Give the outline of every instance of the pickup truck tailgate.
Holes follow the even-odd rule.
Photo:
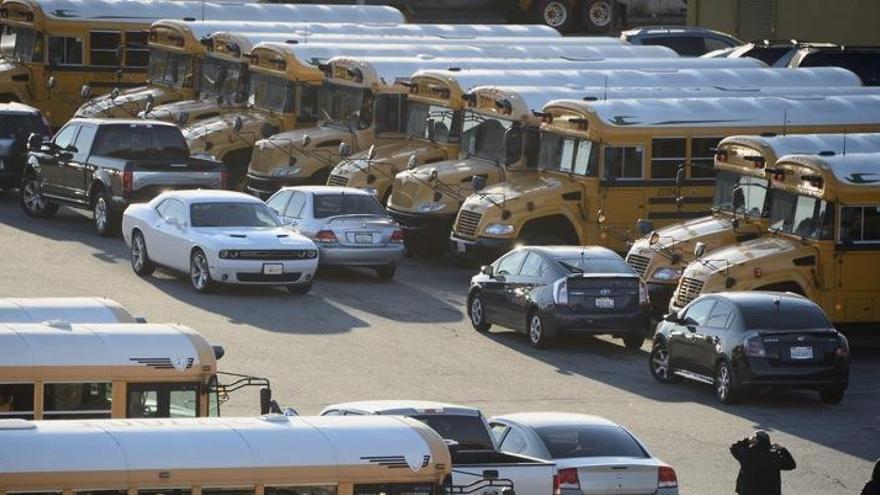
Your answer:
[[[191,189],[203,188],[208,189],[218,189],[224,186],[224,172],[222,163],[189,159],[188,160],[172,161],[160,163],[139,163],[132,169],[132,189],[136,197],[148,200],[166,190]]]
[[[516,494],[531,495],[553,495],[553,479],[555,471],[555,463],[497,452],[494,456],[499,457],[498,462],[476,463],[471,463],[468,454],[458,452],[453,458],[453,484],[460,486],[468,485],[485,479],[511,480]],[[488,487],[472,493],[479,495],[501,495],[501,488]]]

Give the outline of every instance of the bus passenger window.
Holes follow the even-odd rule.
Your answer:
[[[337,495],[337,487],[333,486],[264,486],[264,495]]]
[[[848,206],[841,208],[841,219],[839,239],[840,243],[846,245],[872,245],[876,246],[880,245],[880,206]]]
[[[127,495],[127,490],[122,489],[120,490],[93,490],[75,491],[74,494],[77,495]]]
[[[7,495],[62,495],[63,491],[38,491],[18,492],[8,491],[4,493]]]
[[[229,488],[225,487],[219,488],[213,488],[203,487],[201,491],[202,495],[254,495],[255,491],[254,487]]]
[[[117,32],[95,31],[90,33],[90,65],[101,66],[117,66],[121,65],[121,61],[117,57],[118,54],[117,49],[121,44],[121,33]]]
[[[74,37],[52,36],[48,36],[48,62],[50,66],[55,65],[60,66],[83,65],[83,42],[81,38]]]
[[[148,66],[149,58],[149,50],[146,32],[131,31],[125,33],[125,66],[130,67],[136,67],[143,68]]]
[[[605,178],[626,179],[641,179],[643,176],[643,146],[605,146]]]
[[[33,419],[34,413],[34,384],[0,384],[0,419],[9,419],[13,418],[22,419]]]
[[[709,138],[692,138],[690,178],[713,178],[715,175],[714,162],[714,150],[722,138],[718,138],[711,137]]]
[[[685,164],[687,160],[686,153],[686,138],[664,138],[652,140],[651,167],[650,175],[652,179],[675,179],[679,166]]]
[[[142,489],[138,490],[138,495],[191,495],[192,491],[191,488],[160,488],[158,489]]]
[[[127,408],[126,418],[179,418],[196,417],[198,413],[198,384],[192,383],[148,383],[146,384],[128,384],[127,391]]]
[[[97,418],[110,418],[111,412],[112,383],[57,383],[53,384],[44,384],[44,419],[74,419]]]

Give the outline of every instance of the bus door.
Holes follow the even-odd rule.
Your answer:
[[[602,187],[600,191],[600,208],[605,213],[604,229],[607,235],[602,245],[619,252],[627,251],[626,242],[635,238],[633,226],[638,219],[644,219],[646,215],[644,164],[645,148],[640,144],[605,144],[603,148]]]
[[[835,302],[840,303],[844,306],[841,311],[832,310],[832,306],[826,306],[835,320],[855,322],[873,322],[880,321],[880,205],[846,205],[840,207],[840,224],[839,241],[836,246],[834,259],[836,263],[829,268],[837,272],[834,278]]]

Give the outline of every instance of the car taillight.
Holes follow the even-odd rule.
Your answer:
[[[568,305],[568,295],[567,278],[563,278],[558,280],[554,283],[553,290],[553,299],[555,304],[562,305]]]
[[[554,479],[554,491],[555,495],[561,495],[563,490],[579,490],[580,488],[578,474],[576,468],[565,468],[559,469]]]
[[[401,230],[395,230],[392,234],[390,240],[391,243],[403,243],[404,241],[404,232]]]
[[[646,283],[643,281],[639,281],[639,299],[640,305],[646,305],[650,304],[648,289]]]
[[[754,333],[745,338],[743,345],[745,355],[753,357],[766,357],[766,352],[760,334]]]
[[[658,488],[673,488],[678,486],[676,472],[672,467],[668,466],[660,466],[658,470]]]
[[[333,232],[329,230],[321,230],[315,235],[314,240],[316,243],[327,244],[333,244],[338,242],[337,238]]]
[[[124,193],[128,194],[132,192],[133,188],[133,173],[130,166],[126,166],[122,174],[122,188]]]

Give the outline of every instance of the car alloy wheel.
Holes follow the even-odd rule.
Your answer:
[[[27,215],[34,217],[41,218],[52,216],[58,210],[58,205],[47,201],[43,195],[41,186],[38,180],[34,176],[29,176],[24,179],[19,192],[21,206]]]
[[[543,18],[545,23],[549,26],[555,28],[559,28],[567,24],[569,16],[569,9],[562,1],[550,1],[543,7]]]
[[[650,361],[652,375],[661,383],[671,383],[673,375],[670,366],[670,359],[668,350],[664,344],[658,342],[652,350]]]
[[[140,232],[136,231],[132,234],[132,239],[130,253],[130,257],[133,271],[138,275],[144,276],[149,275],[154,271],[154,267],[148,256],[146,245],[143,236]]]
[[[93,217],[96,230],[100,235],[108,231],[109,224],[109,214],[107,202],[103,194],[99,194],[95,201],[93,212]]]
[[[487,331],[492,326],[485,319],[484,309],[482,303],[482,301],[478,293],[471,298],[470,307],[470,317],[472,325],[475,329],[481,332]]]
[[[204,253],[200,250],[193,253],[191,260],[190,277],[192,285],[197,292],[206,292],[210,287],[210,274],[207,260]]]
[[[547,338],[546,334],[547,330],[543,320],[539,314],[536,312],[530,316],[529,323],[529,341],[532,346],[536,348],[541,348],[545,346]]]
[[[734,377],[729,365],[726,361],[722,361],[717,367],[714,383],[715,391],[717,399],[724,404],[730,404],[734,403],[736,398],[734,387],[735,389]]]

